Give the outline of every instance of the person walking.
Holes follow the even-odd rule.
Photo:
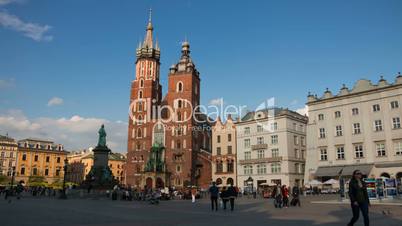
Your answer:
[[[234,204],[235,198],[236,198],[238,193],[235,187],[233,187],[233,183],[232,185],[231,183],[227,190],[227,197],[229,198],[231,210],[232,212],[234,209]]]
[[[292,190],[292,199],[291,203],[293,207],[294,206],[299,205],[297,206],[301,207],[300,196],[300,187],[299,189],[298,184],[295,184],[295,185]]]
[[[217,187],[215,182],[213,182],[211,187],[209,189],[210,196],[211,202],[212,211],[217,211],[218,209],[218,201],[219,191],[218,187]]]
[[[197,191],[196,186],[192,186],[191,191],[192,203],[195,203],[196,199],[196,197]]]
[[[275,200],[274,199],[274,204],[275,208],[282,208],[282,190],[280,184],[279,184],[274,188],[273,195],[273,196]]]
[[[370,201],[369,200],[367,191],[367,187],[365,183],[362,179],[362,174],[360,170],[354,170],[352,178],[349,183],[349,196],[351,203],[351,207],[353,215],[353,216],[348,224],[348,226],[353,226],[355,222],[359,219],[359,213],[361,210],[363,217],[365,226],[369,226],[369,222],[368,209],[370,205]]]
[[[227,208],[227,202],[229,199],[228,194],[228,192],[225,185],[222,189],[221,194],[220,192],[220,197],[223,205],[223,209],[226,210]]]
[[[289,191],[286,185],[283,185],[282,188],[282,200],[283,206],[284,208],[288,208],[289,206]]]

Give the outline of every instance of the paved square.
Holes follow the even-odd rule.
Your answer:
[[[158,205],[151,205],[145,202],[78,199],[63,200],[43,198],[39,199],[27,198],[20,200],[13,199],[10,204],[2,198],[0,201],[1,226],[44,226],[69,225],[130,226],[187,226],[192,225],[196,226],[205,225],[211,226],[216,225],[228,226],[243,225],[323,225],[327,226],[334,225],[346,225],[351,215],[348,205],[320,204],[311,204],[310,200],[321,200],[317,197],[302,198],[302,208],[295,207],[284,209],[275,209],[271,200],[240,198],[236,201],[237,206],[234,212],[220,210],[212,213],[207,199],[199,200],[194,205],[189,201],[163,201]],[[370,210],[371,225],[377,225],[398,226],[402,225],[402,206],[373,206]],[[363,225],[360,218],[357,225]]]

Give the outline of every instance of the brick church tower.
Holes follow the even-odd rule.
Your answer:
[[[159,82],[160,64],[160,50],[157,41],[154,46],[153,37],[153,28],[150,15],[149,20],[147,25],[145,38],[143,43],[140,42],[136,50],[135,77],[131,84],[130,101],[130,113],[128,133],[128,148],[126,170],[127,183],[133,185],[140,185],[141,173],[148,158],[149,151],[152,145],[152,131],[154,123],[152,117],[157,118],[156,106],[160,105],[162,94],[162,88]]]
[[[126,184],[135,187],[166,187],[170,186],[181,187],[192,185],[207,187],[211,180],[211,132],[209,123],[206,116],[197,110],[200,103],[200,76],[190,56],[190,44],[186,41],[182,43],[181,56],[177,64],[172,65],[169,70],[168,81],[168,88],[166,96],[162,99],[162,88],[159,83],[160,51],[157,44],[153,44],[152,35],[153,27],[150,19],[146,31],[145,41],[138,46],[136,54],[136,77],[131,86],[130,111],[128,138],[128,148],[126,168]]]

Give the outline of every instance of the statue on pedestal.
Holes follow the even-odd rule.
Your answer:
[[[104,130],[104,126],[102,123],[101,127],[98,132],[99,136],[98,140],[98,144],[97,147],[107,147],[106,144],[106,134],[107,136],[105,129]]]

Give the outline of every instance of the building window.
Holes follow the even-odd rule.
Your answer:
[[[176,172],[181,172],[181,166],[180,165],[176,165]]]
[[[273,158],[278,157],[279,157],[279,149],[275,148],[276,149],[271,149],[272,155]]]
[[[257,144],[264,144],[264,137],[257,137]]]
[[[38,175],[38,169],[37,168],[33,168],[33,172],[32,170],[34,176]]]
[[[263,132],[263,127],[261,125],[257,125],[257,132]]]
[[[177,83],[176,91],[178,92],[182,92],[183,90],[183,84],[181,81]]]
[[[300,164],[299,163],[296,163],[294,164],[295,168],[295,173],[300,173]]]
[[[138,94],[138,98],[141,99],[143,98],[143,92],[141,89]]]
[[[382,157],[386,156],[385,143],[376,143],[376,149],[377,155],[378,157]]]
[[[271,131],[277,131],[278,127],[278,126],[277,122],[272,123],[270,124],[271,126]]]
[[[244,173],[245,175],[249,175],[253,174],[253,166],[251,165],[245,165],[243,169],[244,169]]]
[[[232,137],[231,134],[228,134],[228,141],[231,142],[232,141]]]
[[[303,125],[299,125],[300,131],[300,132],[304,132],[304,126]]]
[[[360,134],[361,132],[360,123],[353,123],[353,133],[356,134]]]
[[[294,155],[297,160],[300,156],[299,153],[299,150],[298,149],[294,149]]]
[[[217,143],[220,143],[221,142],[221,138],[219,134],[217,137]]]
[[[400,119],[399,117],[396,117],[392,119],[393,127],[393,129],[400,129],[401,128]]]
[[[57,163],[60,163],[61,158],[59,157],[57,157]]]
[[[144,86],[144,80],[142,79],[140,79],[140,88],[143,88]]]
[[[337,146],[337,160],[344,160],[345,158],[345,153],[344,148],[343,146],[339,146],[338,148]]]
[[[227,147],[227,154],[233,154],[232,151],[232,146],[230,145],[228,146]]]
[[[391,101],[390,104],[392,109],[394,109],[399,108],[399,104],[398,101]]]
[[[378,104],[376,104],[372,106],[373,110],[373,112],[377,112],[380,111],[380,105]]]
[[[298,145],[299,143],[299,141],[298,136],[294,136],[294,145]]]
[[[323,161],[327,161],[328,160],[327,149],[323,148],[321,149],[320,150],[320,160]]]
[[[362,158],[364,157],[363,150],[363,145],[359,144],[354,146],[355,150],[355,157],[358,158]]]
[[[267,172],[266,165],[264,164],[258,164],[257,167],[257,174],[266,174]]]
[[[341,125],[337,125],[336,128],[336,136],[342,136],[343,135],[342,130],[342,126]]]
[[[181,148],[181,144],[180,140],[177,140],[176,143],[176,148],[179,149]]]
[[[280,163],[272,163],[271,166],[271,172],[274,173],[280,173],[281,171],[281,167]]]
[[[358,115],[359,113],[359,109],[357,108],[353,108],[352,111],[352,115]]]
[[[383,130],[382,125],[382,121],[380,120],[375,120],[374,123],[375,131],[382,131]]]
[[[301,145],[304,146],[306,145],[305,141],[305,137],[301,136]]]
[[[25,175],[25,168],[23,166],[20,170],[20,174],[23,175]]]
[[[249,148],[250,146],[250,139],[245,139],[244,142],[244,148]]]
[[[271,138],[271,144],[278,144],[278,135],[272,135]]]
[[[38,157],[40,156],[36,155],[34,157],[34,161],[37,162],[38,161]]]
[[[335,114],[335,118],[340,118],[341,116],[341,112],[340,111],[336,111]]]
[[[60,176],[60,169],[56,169],[55,175],[58,176]]]
[[[320,128],[319,131],[319,137],[323,139],[324,138],[326,137],[325,130],[325,128]]]
[[[250,135],[250,127],[245,127],[244,130],[244,134],[248,135],[249,133]]]
[[[297,124],[295,123],[293,123],[293,130],[295,130],[296,132],[297,128]]]
[[[221,155],[221,147],[217,147],[216,151],[217,149],[217,155]]]
[[[324,114],[319,114],[318,116],[318,120],[321,120],[319,121],[324,120]]]
[[[245,160],[250,160],[251,158],[251,152],[249,151],[245,152],[244,151],[244,156]]]
[[[45,169],[45,176],[48,176],[49,174],[49,169]]]
[[[46,162],[50,162],[50,156],[46,156]]]
[[[398,140],[400,141],[396,141],[395,140],[394,145],[395,154],[401,156],[402,154],[402,140]]]
[[[265,150],[258,150],[257,154],[257,158],[260,159],[266,158],[265,157]]]
[[[140,128],[138,128],[137,133],[137,138],[141,138],[142,136],[142,129]]]
[[[25,152],[22,156],[22,160],[25,161],[26,161],[26,156]]]
[[[230,160],[227,162],[227,172],[232,173],[234,172],[234,162]]]

